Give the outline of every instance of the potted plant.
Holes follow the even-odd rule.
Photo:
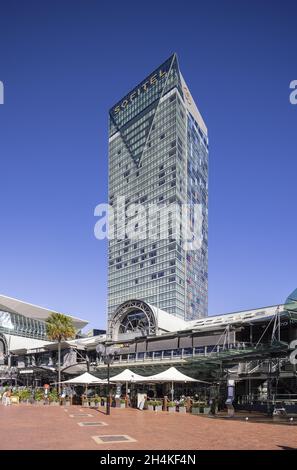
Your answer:
[[[98,408],[100,403],[101,403],[101,398],[97,395],[96,394],[94,398],[95,408]]]
[[[155,402],[152,400],[151,400],[147,402],[147,408],[149,411],[153,411],[154,409]]]
[[[68,396],[66,396],[65,401],[65,406],[70,406],[71,404],[71,398]]]
[[[198,415],[200,411],[200,402],[193,402],[192,405],[192,414]]]
[[[126,400],[124,399],[120,399],[120,408],[126,408]]]
[[[34,395],[34,399],[36,404],[39,405],[42,403],[43,399],[43,391],[39,389],[36,389]]]
[[[25,403],[29,403],[29,401],[31,397],[31,391],[27,389],[22,389],[24,390],[20,390],[18,393],[20,401]]]
[[[58,393],[56,389],[53,389],[49,394],[49,401],[50,405],[54,406],[58,406],[59,404],[59,400]]]
[[[95,397],[91,397],[90,400],[90,407],[91,407],[95,408],[96,404],[95,401]]]
[[[172,401],[169,401],[167,405],[168,407],[168,412],[175,412],[176,410],[176,403]]]
[[[154,404],[155,411],[162,411],[162,401],[156,400]]]
[[[88,396],[83,396],[82,399],[82,403],[83,407],[89,407],[89,401],[87,397]]]
[[[204,413],[204,409],[206,404],[205,402],[199,402],[199,413],[203,413],[202,414]]]
[[[179,402],[179,412],[182,413],[186,413],[186,403],[184,399],[181,399]]]

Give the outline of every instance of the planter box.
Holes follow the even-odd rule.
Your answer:
[[[71,401],[66,401],[65,404],[66,408],[68,406],[71,406]]]
[[[120,406],[119,406],[121,409],[126,408],[126,403],[120,403]]]
[[[182,406],[180,407],[179,408],[179,412],[182,413],[186,413],[186,407]]]
[[[172,413],[176,412],[176,407],[168,407],[168,412]]]
[[[162,411],[162,405],[159,405],[155,406],[155,411],[159,411],[157,412]]]
[[[200,410],[200,408],[198,407],[192,407],[192,414],[197,415],[199,414]]]
[[[148,409],[149,411],[153,411],[154,410],[154,406],[152,405],[148,405]]]
[[[209,414],[210,412],[210,407],[205,407],[204,410],[204,414]]]
[[[83,407],[89,407],[89,402],[83,402]]]
[[[51,403],[50,401],[50,405],[53,406],[59,406],[59,402],[52,401]]]
[[[96,406],[95,402],[91,401],[90,403],[90,407],[95,407]]]

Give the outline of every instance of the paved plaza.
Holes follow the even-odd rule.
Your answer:
[[[113,450],[156,449],[168,450],[181,449],[197,450],[210,449],[274,449],[297,448],[297,427],[293,426],[223,420],[191,415],[173,414],[167,412],[141,411],[133,409],[111,409],[111,416],[106,416],[104,411],[89,409],[84,409],[77,406],[72,406],[67,408],[43,406],[20,405],[7,407],[0,406],[1,429],[0,434],[0,449],[57,449]]]

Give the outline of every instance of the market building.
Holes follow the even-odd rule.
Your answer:
[[[63,343],[62,366],[63,377],[67,378],[88,371],[101,378],[106,378],[106,366],[95,351],[99,343],[113,348],[114,358],[111,368],[113,376],[127,367],[137,373],[148,376],[162,371],[172,365],[185,374],[210,383],[206,388],[208,395],[215,393],[223,397],[226,392],[226,381],[231,378],[235,380],[236,402],[238,407],[264,409],[274,401],[285,401],[294,411],[297,401],[297,383],[296,366],[292,361],[292,342],[297,339],[297,289],[288,298],[284,304],[257,309],[214,316],[189,322],[184,321],[150,305],[140,299],[123,302],[114,318],[113,336],[111,339],[102,333],[95,336],[79,335],[76,339]],[[39,385],[56,379],[57,361],[57,344],[46,340],[30,338],[20,335],[12,348],[8,347],[10,334],[1,332],[2,350],[2,373],[5,366],[8,374],[1,377],[2,383],[8,383],[9,369],[13,369],[13,379],[20,384],[32,383]],[[136,310],[143,313],[136,323],[130,316]],[[76,325],[78,329],[87,324],[81,320],[75,319]],[[186,385],[178,388],[182,391],[189,391]],[[35,316],[32,311],[26,318],[31,318]],[[6,301],[5,310],[9,309]],[[38,316],[38,309],[33,311]],[[4,308],[2,296],[1,303]]]

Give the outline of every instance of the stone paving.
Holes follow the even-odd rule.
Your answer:
[[[53,449],[73,450],[77,449],[94,450],[111,450],[158,449],[162,450],[245,449],[277,449],[292,448],[297,449],[297,426],[256,423],[241,421],[230,421],[191,415],[165,412],[143,411],[132,409],[119,409],[111,408],[111,416],[106,416],[104,410],[84,409],[77,406],[72,406],[68,408],[61,407],[22,405],[14,405],[7,407],[0,405],[0,450],[23,449],[42,450]],[[96,422],[105,423],[101,426],[80,426],[82,422]],[[108,438],[103,436],[111,436],[111,442],[107,442]],[[121,442],[115,442],[125,436]],[[85,413],[91,416],[81,416]]]

